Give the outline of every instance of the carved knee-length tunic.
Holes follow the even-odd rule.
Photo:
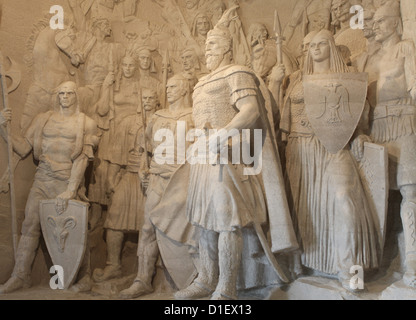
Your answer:
[[[230,169],[235,171],[234,176],[241,180],[240,185],[246,190],[239,192],[229,171],[219,165],[203,164],[196,164],[191,166],[190,179],[187,202],[187,213],[191,223],[216,232],[229,231],[249,225],[253,221],[252,214],[259,215],[258,221],[264,222],[266,211],[261,186],[256,176],[243,176],[243,165],[230,165]],[[254,74],[247,68],[239,66],[228,65],[202,78],[195,87],[193,97],[193,117],[196,129],[204,129],[207,123],[214,129],[222,129],[240,112],[236,106],[237,101],[245,97],[257,95],[257,88]]]

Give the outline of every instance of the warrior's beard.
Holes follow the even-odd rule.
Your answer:
[[[208,54],[206,58],[206,65],[209,71],[213,71],[217,69],[220,65],[223,60],[224,56],[225,55],[219,54]]]

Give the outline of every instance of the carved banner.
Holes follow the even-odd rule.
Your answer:
[[[77,274],[85,252],[88,226],[88,204],[80,201],[70,200],[67,209],[63,214],[59,215],[55,208],[55,200],[45,200],[40,202],[40,222],[44,238],[51,258],[54,265],[59,265],[63,267],[64,273],[63,288],[67,290],[73,282]]]
[[[305,110],[312,127],[315,134],[327,150],[332,153],[336,153],[344,148],[350,140],[359,122],[364,109],[367,91],[367,81],[368,75],[365,73],[341,73],[337,74],[305,75],[303,81],[305,101]]]

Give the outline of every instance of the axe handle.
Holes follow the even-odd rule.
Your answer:
[[[11,208],[12,228],[13,246],[14,250],[15,258],[17,257],[18,234],[17,227],[17,221],[16,204],[15,197],[14,176],[13,153],[13,146],[11,138],[11,133],[10,122],[7,122],[7,133],[8,155],[9,177],[10,188]],[[3,98],[3,103],[4,109],[9,109],[8,92],[6,80],[5,71],[3,65],[3,57],[0,51],[0,70],[1,86]]]

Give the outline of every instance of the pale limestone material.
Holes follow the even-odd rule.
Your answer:
[[[366,87],[364,81],[364,95],[357,96],[358,108],[355,112],[351,109],[347,113],[349,117],[354,116],[355,120],[349,126],[349,132],[343,138],[344,142],[337,148],[328,149],[315,130],[319,129],[321,137],[323,128],[315,122],[320,116],[313,119],[306,109],[313,107],[307,104],[315,104],[315,108],[325,105],[328,100],[324,100],[318,96],[328,91],[323,84],[311,91],[305,85],[307,78],[316,75],[323,80],[327,74],[328,83],[331,83],[331,73],[348,73],[349,69],[343,60],[330,31],[324,30],[317,33],[311,41],[303,72],[297,72],[291,78],[291,83],[286,92],[281,128],[289,136],[286,150],[287,174],[291,192],[293,218],[296,224],[299,240],[302,246],[301,265],[329,274],[337,275],[341,283],[348,289],[349,269],[354,265],[361,265],[365,269],[372,269],[378,267],[376,230],[371,211],[363,189],[354,159],[348,147],[343,147],[350,139],[356,128],[364,108]],[[327,140],[342,132],[342,126],[349,124],[337,116],[325,118],[321,121],[332,122],[333,129],[338,128],[338,132],[328,130],[324,136]],[[351,96],[359,92],[349,91],[344,103],[348,104],[347,100],[355,100]],[[342,94],[337,101],[341,107]],[[355,140],[359,139],[358,131],[355,135]],[[346,82],[362,81],[351,79]]]
[[[45,242],[54,265],[62,266],[64,277],[55,282],[56,285],[57,281],[64,289],[68,289],[76,278],[79,269],[84,258],[85,251],[87,247],[88,225],[88,203],[72,200],[68,201],[68,206],[64,213],[57,213],[55,200],[42,200],[39,205],[40,224]]]
[[[391,189],[399,189],[403,197],[400,211],[405,238],[406,264],[406,272],[404,276],[404,283],[412,287],[416,287],[416,262],[415,253],[416,236],[415,221],[416,217],[415,194],[416,175],[415,166],[416,145],[415,122],[416,108],[414,103],[416,96],[415,75],[416,71],[415,58],[415,47],[412,40],[400,40],[402,29],[402,22],[400,18],[400,8],[398,2],[387,1],[384,5],[377,9],[374,16],[374,25],[375,39],[381,44],[378,68],[379,75],[377,85],[377,99],[371,120],[372,124],[371,136],[375,143],[381,144],[387,148],[389,155],[389,184]]]
[[[195,293],[214,298],[256,297],[263,299],[299,299],[316,297],[328,299],[414,299],[415,265],[414,168],[414,141],[415,6],[412,0],[310,0],[287,1],[279,0],[240,1],[231,0],[58,0],[16,0],[1,3],[0,38],[3,53],[20,63],[23,76],[21,86],[9,97],[13,115],[12,132],[24,131],[38,114],[55,108],[56,87],[64,81],[73,80],[78,84],[77,96],[81,111],[97,122],[101,139],[94,151],[94,162],[81,177],[79,197],[90,204],[88,224],[89,238],[80,277],[95,269],[99,275],[92,291],[103,295],[99,299],[119,297],[119,291],[134,283],[122,296],[159,299],[158,293],[172,300],[174,291],[186,288],[197,278],[188,291],[180,291],[175,298],[190,298]],[[241,186],[225,179],[230,191],[227,203],[235,203],[244,228],[236,227],[236,237],[221,231],[217,247],[217,232],[208,230],[211,225],[225,225],[212,220],[212,211],[199,215],[198,210],[213,191],[212,204],[218,204],[226,197],[219,185],[207,177],[221,174],[239,178],[241,166],[235,174],[231,166],[158,165],[152,155],[161,143],[152,139],[158,129],[178,127],[178,120],[186,120],[192,128],[192,112],[197,128],[222,128],[243,113],[237,109],[251,89],[262,114],[245,114],[241,123],[248,127],[251,117],[260,116],[264,135],[261,175],[244,176]],[[330,30],[349,67],[328,83],[321,100],[310,103],[316,97],[326,73],[309,75],[307,55],[312,40],[321,29]],[[0,227],[0,283],[9,279],[13,264],[10,230],[10,217],[5,144],[0,141],[0,171],[5,172],[0,185],[0,217],[4,222]],[[24,204],[32,199],[28,186],[42,184],[31,157],[22,160],[14,154],[19,229],[24,215]],[[144,99],[145,87],[156,91],[160,102],[147,142],[142,139],[143,112],[137,112],[140,96]],[[168,108],[166,86],[171,75],[188,82],[194,95],[181,102],[186,111],[174,112]],[[233,42],[229,52],[206,56],[207,33],[215,25],[226,28]],[[299,206],[287,206],[298,199],[322,200],[323,205],[313,213],[329,223],[310,229],[305,228]],[[19,260],[34,261],[34,281],[48,283],[47,257],[34,251],[34,242],[22,236],[21,247],[32,247],[30,254],[19,255]],[[353,276],[349,269],[355,262],[365,268],[365,292],[355,292],[348,282]],[[134,86],[127,85],[121,60],[127,53],[138,61]],[[353,107],[354,99],[365,94],[366,85],[353,79],[357,71],[368,75],[368,93],[361,119]],[[364,30],[350,30],[350,5],[362,5],[364,9]],[[51,4],[62,5],[65,13],[63,30],[52,30],[49,25],[53,13],[48,13]],[[312,112],[306,112],[305,101],[308,107],[319,109],[326,124],[335,128],[330,134],[319,124],[311,124]],[[228,95],[226,86],[213,83],[241,77],[232,96]],[[276,42],[274,12],[278,14],[284,34],[283,44]],[[349,255],[334,271],[329,267],[334,253]],[[230,67],[215,74],[212,61],[224,59]],[[227,258],[210,263],[205,248]],[[343,148],[330,152],[325,148],[339,137]],[[67,152],[61,152],[56,166],[69,165]],[[354,116],[345,135],[337,126]],[[388,183],[391,189],[400,189],[404,198],[400,209],[401,194],[391,192],[387,198]],[[308,263],[314,247],[320,263]],[[10,112],[1,111],[0,123],[10,119]],[[308,269],[300,276],[299,261],[315,270]],[[91,284],[85,280],[76,290],[89,290]],[[297,252],[285,252],[298,246],[292,222],[296,229],[300,247]],[[315,172],[321,173],[337,185],[332,187]],[[27,297],[26,291],[17,291],[12,297]],[[328,229],[334,242],[321,237]],[[323,219],[333,214],[340,224]],[[5,286],[18,288],[23,282],[16,281]],[[116,110],[130,109],[128,118]],[[198,291],[206,275],[205,291]],[[391,171],[386,172],[386,150]],[[299,180],[300,171],[310,180]],[[81,295],[81,299],[93,299],[93,295]],[[312,84],[310,93],[302,87]],[[293,281],[286,286],[279,287],[286,280]],[[214,91],[201,93],[206,86]],[[260,219],[250,219],[255,211]],[[258,232],[263,226],[266,232],[263,236]],[[277,149],[283,160],[281,169]],[[148,214],[142,227],[144,210]],[[357,89],[347,84],[356,81]],[[70,293],[58,296],[74,298]],[[278,57],[283,47],[283,61]],[[403,225],[403,235],[396,225]],[[298,182],[304,187],[294,188]],[[147,198],[142,192],[148,188]]]
[[[58,214],[65,212],[69,200],[76,198],[88,161],[93,159],[93,148],[98,145],[97,126],[95,122],[79,111],[79,107],[76,88],[76,84],[72,82],[65,82],[60,87],[56,96],[59,110],[38,114],[26,131],[24,136],[12,136],[14,149],[19,156],[24,157],[32,151],[35,158],[39,160],[39,165],[31,191],[26,205],[25,218],[22,228],[22,234],[19,242],[14,269],[12,276],[0,289],[2,293],[12,292],[20,288],[30,286],[31,277],[31,268],[36,252],[41,234],[39,215],[39,200],[56,199],[55,208]],[[89,264],[89,253],[84,256],[80,283],[77,289],[86,290],[90,289],[88,268]],[[77,244],[85,248],[85,243]]]
[[[207,297],[215,300],[236,299],[239,274],[243,273],[240,278],[256,277],[261,271],[254,272],[250,275],[239,269],[244,259],[246,265],[250,265],[250,258],[242,253],[251,251],[247,246],[256,247],[257,255],[272,252],[267,243],[261,242],[264,236],[258,226],[265,225],[267,221],[266,200],[262,193],[259,177],[251,176],[243,177],[243,166],[216,163],[216,165],[196,163],[189,168],[190,172],[186,210],[189,221],[200,228],[199,249],[200,260],[197,278],[189,287],[176,293],[176,299],[193,299]],[[209,129],[236,129],[239,135],[242,128],[253,128],[258,120],[267,122],[269,120],[263,117],[261,109],[265,107],[259,104],[256,95],[259,89],[256,84],[256,76],[245,67],[231,64],[232,56],[230,50],[232,37],[228,29],[217,25],[208,35],[206,50],[207,66],[211,73],[200,79],[194,90],[193,99],[193,116],[196,128],[204,130],[209,141],[215,139],[215,144],[210,144],[209,153],[218,154],[221,146],[215,135],[209,135]],[[283,224],[279,236],[290,238],[291,224]],[[296,247],[289,239],[286,247],[280,247],[281,252]],[[274,188],[283,188],[282,179]],[[249,279],[244,287],[249,287],[254,281]],[[221,144],[225,142],[221,136]],[[251,237],[247,236],[251,229]],[[286,277],[280,274],[283,280]]]
[[[166,267],[177,287],[182,288],[190,283],[195,276],[195,269],[188,246],[182,244],[175,239],[181,238],[180,229],[165,229],[164,226],[169,226],[172,219],[169,212],[165,211],[161,216],[153,213],[155,207],[167,204],[169,208],[173,206],[174,199],[166,196],[165,191],[171,177],[178,168],[179,164],[171,164],[178,156],[177,152],[166,154],[166,163],[161,163],[161,155],[156,153],[159,148],[163,147],[162,143],[151,139],[157,132],[164,129],[169,129],[177,138],[176,132],[181,122],[184,126],[185,132],[193,128],[193,123],[191,118],[190,97],[190,88],[188,79],[180,75],[176,75],[169,79],[167,86],[167,97],[170,108],[157,111],[150,120],[146,133],[152,147],[153,156],[148,171],[149,175],[148,185],[146,193],[147,197],[144,210],[145,212],[144,223],[139,233],[138,254],[138,267],[137,276],[130,287],[119,294],[123,298],[135,298],[153,291],[152,282],[157,260],[160,253]],[[184,216],[184,212],[172,212],[177,216]],[[187,227],[182,224],[182,228]]]

